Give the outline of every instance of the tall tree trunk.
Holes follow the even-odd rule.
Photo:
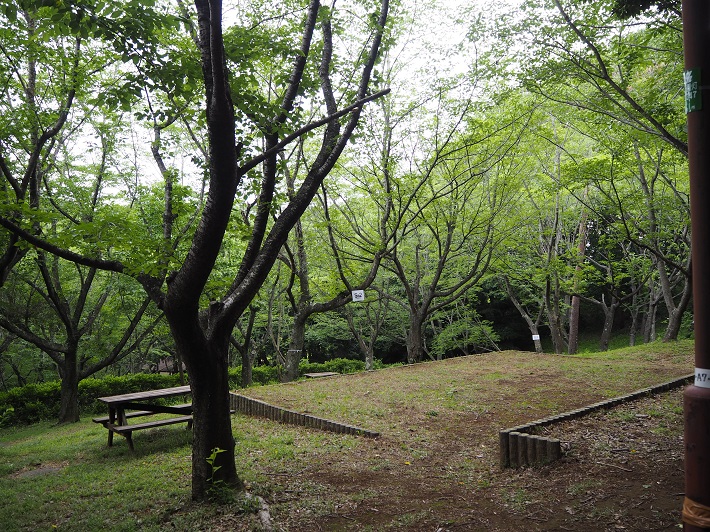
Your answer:
[[[538,354],[543,352],[539,331],[539,326],[542,319],[543,307],[541,304],[537,319],[533,322],[532,318],[514,294],[513,289],[507,277],[503,277],[507,293],[511,301],[527,324],[533,339],[535,350]]]
[[[370,371],[374,369],[374,352],[372,348],[368,346],[365,350],[365,369],[366,371]]]
[[[241,384],[243,388],[245,388],[251,385],[253,381],[253,362],[255,357],[255,353],[251,349],[245,353],[241,353]]]
[[[203,500],[209,497],[209,489],[217,482],[243,490],[243,483],[237,474],[234,452],[235,443],[232,431],[228,377],[228,358],[229,334],[218,334],[210,338],[205,336],[196,313],[190,318],[182,309],[175,313],[167,305],[166,316],[174,338],[177,351],[186,364],[190,380],[193,410],[192,476],[192,499]],[[205,459],[216,453],[213,466]]]
[[[541,339],[538,328],[536,324],[535,324],[530,328],[536,352],[539,353],[543,353],[542,342],[541,344]]]
[[[629,332],[629,346],[634,347],[636,344],[636,339],[638,334],[639,326],[639,309],[635,308],[631,312],[632,321]]]
[[[571,299],[569,333],[568,354],[575,354],[578,352],[579,344],[579,328],[580,308],[581,300],[580,296],[575,294]],[[575,285],[575,291],[578,289]]]
[[[613,324],[616,311],[620,304],[620,301],[612,295],[612,301],[610,305],[605,304],[603,298],[601,304],[605,317],[602,333],[600,339],[599,347],[601,351],[608,351],[613,329]]]
[[[649,279],[648,303],[644,317],[642,327],[644,343],[655,341],[656,337],[656,319],[658,307],[661,295],[657,292],[655,283],[653,279]]]
[[[78,392],[79,374],[77,363],[77,351],[74,349],[64,355],[63,367],[61,369],[60,404],[60,411],[58,420],[59,424],[79,422]]]
[[[579,288],[579,284],[582,268],[582,264],[585,259],[586,254],[587,232],[587,211],[583,208],[579,225],[577,255],[577,264],[575,268],[574,283],[573,289],[574,293],[571,298],[569,331],[568,354],[576,354],[578,350],[579,340],[579,326],[581,298],[578,294]],[[586,203],[588,195],[588,186],[584,193],[584,199]]]
[[[425,354],[424,346],[423,325],[423,320],[417,315],[410,315],[410,327],[406,334],[407,362],[410,364],[421,362],[424,358]]]
[[[284,369],[281,378],[281,382],[291,382],[297,380],[299,376],[299,364],[301,360],[304,348],[306,323],[310,313],[298,312],[294,317],[291,333],[289,348],[285,358]]]
[[[241,385],[244,389],[252,384],[253,370],[253,365],[256,354],[253,348],[252,336],[255,319],[257,312],[257,308],[251,304],[249,310],[249,315],[246,326],[246,328],[240,319],[237,325],[244,340],[241,344],[233,335],[230,335],[230,344],[237,350],[240,355],[241,365]]]
[[[548,278],[546,287],[545,298],[545,306],[554,349],[556,354],[561,354],[565,352],[565,343],[559,309],[559,294],[557,289],[552,290],[552,280]]]
[[[653,305],[652,303],[649,303],[649,307],[644,319],[643,329],[643,333],[644,343],[652,342],[656,340],[656,325],[657,305]]]
[[[671,311],[669,315],[667,328],[662,341],[672,341],[677,340],[682,323],[683,317],[691,300],[692,290],[690,286],[690,282],[686,280],[684,290],[678,305]]]
[[[352,312],[343,311],[347,322],[352,333],[356,339],[359,347],[365,358],[365,370],[368,371],[374,369],[374,345],[379,335],[380,330],[383,323],[386,310],[382,312],[376,312],[373,320],[370,314],[368,305],[366,308],[366,325],[356,326],[355,318]],[[369,331],[369,335],[366,335],[365,330]]]
[[[559,286],[559,281],[557,274],[547,273],[544,298],[544,302],[554,350],[556,354],[560,354],[564,353],[566,349],[562,327],[562,322],[559,303],[560,299]],[[556,196],[553,227],[554,231],[551,235],[547,247],[547,266],[549,267],[553,264],[553,260],[559,256],[559,246],[562,239],[562,225],[560,222],[560,193],[558,189]],[[559,184],[561,175],[561,163],[562,149],[558,146],[555,151],[555,170],[557,174],[557,181]]]
[[[630,313],[632,320],[629,331],[629,345],[633,347],[636,345],[636,339],[639,331],[640,319],[640,315],[639,290],[634,276],[631,276],[630,281],[632,292],[633,293],[632,297]]]
[[[234,453],[235,442],[232,431],[227,365],[217,362],[220,358],[228,356],[226,346],[213,355],[216,363],[207,365],[198,370],[193,367],[189,371],[191,379],[193,414],[193,438],[192,473],[193,499],[201,500],[210,494],[205,492],[210,482],[221,481],[242,490],[243,484],[237,474]],[[210,465],[205,458],[214,452],[220,452],[215,458],[214,465]]]
[[[365,370],[368,371],[373,369],[374,357],[372,346],[366,339],[364,333],[355,326],[355,321],[353,315],[347,312],[344,312],[345,317],[351,331],[357,342],[359,347],[365,358]],[[370,341],[372,341],[371,337]]]

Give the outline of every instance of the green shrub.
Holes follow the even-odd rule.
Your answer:
[[[15,412],[14,407],[10,406],[0,413],[0,427],[8,426],[12,425],[15,418]]]
[[[259,385],[275,384],[279,382],[277,368],[273,366],[257,366],[252,368],[252,384]],[[241,366],[237,366],[229,369],[229,385],[230,389],[234,389],[241,388]]]
[[[60,405],[60,381],[51,381],[46,383],[32,384],[21,387],[12,388],[6,392],[0,392],[0,426],[34,423],[43,419],[49,419],[53,417],[58,417]]]
[[[337,358],[324,363],[328,371],[336,372],[341,374],[354,373],[364,371],[365,367],[365,362],[360,360]]]
[[[306,373],[333,372],[343,374],[364,371],[365,367],[364,361],[352,359],[337,358],[323,363],[314,363],[303,361],[299,364],[299,374],[302,375]]]
[[[241,387],[241,366],[236,367],[232,367],[228,368],[228,385],[231,390]]]
[[[11,389],[5,392],[0,392],[0,426],[17,425],[34,423],[44,419],[54,419],[59,416],[60,406],[60,381],[50,381],[44,383],[28,385]],[[98,378],[88,378],[80,381],[78,388],[78,399],[80,411],[92,413],[105,412],[106,406],[96,399],[100,397],[181,385],[178,375],[143,374],[139,373],[119,377],[109,376]]]
[[[255,366],[252,371],[252,380],[254,384],[258,384],[262,385],[278,383],[279,381],[277,368],[273,366]]]
[[[326,368],[325,363],[314,363],[302,360],[299,365],[299,375],[302,376],[307,373],[317,373],[329,371],[333,371]]]

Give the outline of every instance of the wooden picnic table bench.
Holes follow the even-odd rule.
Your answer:
[[[134,450],[132,435],[133,431],[146,429],[186,422],[189,430],[192,426],[192,404],[168,405],[156,404],[157,400],[192,393],[189,386],[177,387],[124,394],[99,398],[98,400],[107,404],[109,411],[109,416],[93,418],[94,422],[102,424],[108,429],[108,446],[112,446],[114,433],[119,434],[125,437],[131,450]],[[161,414],[172,414],[176,416],[147,421],[141,423],[129,424],[127,420],[137,417]]]
[[[308,378],[319,378],[332,376],[336,376],[340,375],[340,373],[332,372],[314,372],[310,373],[305,373],[304,376]]]

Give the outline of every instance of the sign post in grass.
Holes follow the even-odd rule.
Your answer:
[[[682,11],[684,47],[684,63],[685,107],[687,111],[692,235],[692,262],[695,332],[695,382],[684,392],[685,440],[685,498],[683,508],[684,531],[710,530],[710,241],[710,210],[707,203],[710,198],[710,118],[707,111],[710,100],[710,3],[706,0],[682,0]]]

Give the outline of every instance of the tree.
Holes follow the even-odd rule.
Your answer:
[[[613,14],[622,19],[630,18],[639,16],[650,10],[655,9],[661,12],[667,12],[677,17],[681,16],[680,5],[680,0],[614,0],[612,10]]]
[[[281,378],[285,383],[298,379],[298,366],[304,352],[306,323],[314,314],[334,311],[346,305],[351,299],[353,290],[363,290],[369,287],[376,277],[384,250],[378,238],[374,238],[375,246],[370,245],[373,239],[357,241],[357,231],[347,231],[355,225],[361,225],[363,218],[345,216],[347,229],[339,231],[330,210],[353,212],[347,204],[352,201],[342,197],[331,200],[328,187],[323,185],[318,196],[321,220],[311,220],[312,224],[323,228],[324,236],[312,239],[316,245],[309,251],[306,245],[303,223],[299,219],[294,229],[293,244],[286,243],[282,260],[292,271],[291,280],[287,292],[293,318],[289,345]],[[313,275],[309,258],[319,254],[319,275]],[[287,175],[288,195],[294,195],[293,180]],[[322,281],[313,286],[318,278]],[[297,293],[293,292],[297,283]]]
[[[544,306],[541,300],[529,291],[524,298],[517,294],[511,283],[510,279],[506,276],[502,275],[502,281],[505,286],[507,296],[521,315],[528,327],[533,339],[535,350],[538,354],[543,352],[541,340],[540,329],[544,313]],[[537,307],[537,311],[528,309],[531,307]],[[520,287],[516,291],[521,292]]]
[[[553,101],[605,120],[610,118],[618,124],[658,138],[687,157],[687,142],[683,128],[684,118],[682,106],[678,106],[682,64],[682,37],[678,18],[672,10],[659,10],[640,21],[627,19],[620,20],[613,10],[613,2],[596,3],[553,0],[540,0],[526,5],[526,18],[513,29],[525,38],[527,59],[521,74],[521,80],[526,88]]]
[[[393,140],[393,122],[403,117],[393,118],[397,107],[404,105],[402,116],[407,116],[420,102],[410,102],[403,90],[396,90],[391,97],[380,100],[370,107],[364,117],[368,124],[360,138],[360,149],[336,169],[338,180],[323,187],[318,197],[320,207],[310,219],[310,227],[321,228],[320,235],[311,234],[309,239],[304,238],[304,227],[300,221],[296,226],[292,241],[283,260],[291,269],[293,286],[289,286],[288,292],[293,322],[289,346],[285,359],[285,370],[281,379],[288,381],[297,378],[298,362],[304,352],[305,328],[308,320],[318,313],[339,311],[346,316],[359,344],[365,351],[366,361],[371,359],[374,340],[371,335],[369,344],[351,319],[355,311],[343,308],[351,301],[352,290],[365,290],[375,281],[382,259],[391,243],[399,222],[392,218],[391,193],[395,156],[393,145],[401,140]],[[393,51],[388,47],[384,50],[379,73],[389,87],[410,82],[399,78],[401,66],[397,60],[406,52],[407,42],[403,50]],[[410,21],[409,6],[398,4],[394,22],[389,28],[390,40],[402,34]],[[305,244],[306,239],[318,243],[309,250]],[[314,274],[311,262],[314,258],[320,261]]]
[[[399,280],[406,296],[397,302],[410,314],[406,340],[409,363],[420,362],[426,355],[424,327],[431,315],[460,298],[481,280],[489,265],[496,243],[501,241],[503,233],[497,233],[500,216],[515,188],[514,182],[506,182],[506,167],[499,162],[516,139],[517,116],[490,130],[471,116],[469,126],[475,132],[461,139],[455,138],[456,125],[444,133],[435,129],[432,154],[422,163],[417,173],[401,177],[393,186],[392,218],[398,222],[383,266]]]
[[[4,96],[0,109],[2,136],[0,143],[0,171],[3,177],[2,194],[4,207],[25,205],[32,209],[38,209],[45,175],[54,162],[57,150],[71,135],[71,128],[66,127],[77,95],[84,87],[79,82],[94,78],[89,72],[100,62],[91,61],[92,54],[86,53],[84,40],[79,36],[72,38],[69,32],[57,36],[38,20],[41,15],[33,8],[18,10],[15,5],[5,9],[0,39],[2,88]],[[20,238],[12,232],[2,234],[2,255],[0,259],[0,285],[4,284],[11,270],[27,253],[28,247],[20,245]],[[23,210],[16,208],[5,214],[17,224],[22,220]]]
[[[466,298],[462,297],[448,307],[441,310],[431,317],[431,324],[434,331],[434,339],[432,343],[431,352],[435,354],[437,360],[441,360],[447,353],[459,353],[464,356],[479,352],[484,352],[490,350],[500,350],[496,344],[500,339],[498,335],[493,329],[491,322],[481,319],[480,315],[472,308]]]
[[[116,274],[103,274],[95,268],[67,267],[59,263],[58,259],[39,250],[36,254],[35,262],[39,271],[35,275],[18,272],[17,266],[6,283],[24,283],[30,293],[22,292],[23,298],[17,301],[5,299],[0,307],[0,326],[11,334],[44,352],[55,364],[61,380],[59,423],[79,421],[78,388],[79,382],[127,356],[137,349],[162,316],[158,315],[151,323],[141,325],[141,320],[150,303],[150,299],[145,297],[139,305],[132,304],[131,297],[124,297],[121,302]],[[111,338],[103,338],[100,332],[100,316],[106,306],[123,307],[121,314],[129,316],[127,321],[115,311],[113,324],[117,333]]]
[[[242,387],[247,387],[251,385],[253,381],[253,367],[255,356],[255,352],[252,338],[256,316],[258,310],[256,305],[251,305],[245,321],[242,316],[236,325],[241,341],[233,335],[230,339],[230,343],[237,349],[241,359],[241,383]]]
[[[637,146],[641,157],[635,166],[640,180],[656,174],[657,161],[667,162],[688,157],[682,97],[682,49],[679,2],[645,0],[590,2],[555,0],[537,0],[523,3],[524,17],[515,12],[499,16],[487,29],[494,28],[501,40],[491,46],[492,53],[485,54],[492,78],[546,98],[548,107],[564,127],[579,132],[588,148],[588,153],[577,152],[576,157],[610,156],[615,164],[606,168],[607,175],[597,177],[624,196],[629,189],[622,183],[628,174],[617,165],[623,160],[632,167],[629,147]],[[660,235],[671,235],[660,224],[658,233],[647,226],[639,232],[637,220],[646,220],[653,215],[635,209],[641,205],[637,199],[628,204],[619,202],[615,209],[628,224],[627,239],[632,241],[634,254],[643,249],[655,262],[657,275],[633,280],[640,283],[630,297],[649,300],[649,313],[654,313],[656,296],[637,289],[657,279],[660,284],[653,293],[663,292],[669,319],[665,339],[675,339],[688,301],[690,285],[683,280],[689,270],[689,247],[679,241],[673,244]],[[684,185],[675,183],[677,202],[654,196],[664,192],[665,187],[646,187],[653,195],[645,199],[659,220],[666,221],[675,212],[687,212],[682,200]],[[584,198],[587,190],[583,180],[570,175],[566,184],[592,218],[600,208],[596,203],[602,198],[587,202]],[[521,51],[518,57],[505,57],[499,65],[492,62],[503,48],[512,46]],[[673,230],[682,241],[687,233],[683,223],[676,223]],[[571,340],[574,344],[574,312],[570,318]],[[565,286],[572,294],[573,304],[579,291]],[[660,175],[671,175],[664,167]],[[660,214],[660,207],[671,209]]]
[[[625,246],[623,241],[607,224],[596,222],[588,224],[589,249],[585,251],[584,261],[586,268],[580,265],[577,271],[579,275],[574,281],[579,281],[574,288],[586,288],[579,297],[599,307],[603,313],[604,319],[599,345],[599,349],[603,351],[608,350],[613,330],[615,315],[620,306],[633,298],[643,285],[630,282],[634,275],[633,269],[637,264],[629,246]]]
[[[503,280],[508,296],[527,324],[533,336],[540,336],[539,328],[544,318],[549,329],[554,351],[558,354],[566,352],[568,338],[566,330],[570,289],[566,287],[573,277],[574,267],[567,259],[570,249],[575,249],[578,224],[578,202],[556,184],[543,181],[526,185],[527,204],[522,201],[520,207],[523,218],[515,217],[519,223],[517,232],[506,242],[506,249],[514,249],[501,258],[496,268]],[[535,340],[536,350],[543,348]]]
[[[284,69],[277,103],[259,106],[258,93],[250,92],[251,78],[229,70],[231,51],[267,55],[266,49],[252,50],[248,31],[240,32],[236,50],[226,48],[222,17],[222,3],[218,0],[196,0],[196,38],[204,83],[205,125],[209,148],[206,172],[209,185],[204,208],[184,260],[168,275],[167,266],[171,262],[160,256],[149,269],[134,270],[119,260],[98,259],[79,254],[37,237],[6,215],[0,222],[6,228],[34,245],[74,262],[135,276],[164,312],[174,339],[177,352],[187,366],[193,398],[192,496],[196,499],[205,499],[210,480],[241,488],[242,484],[236,470],[230,412],[227,367],[229,341],[236,322],[247,308],[266,278],[290,232],[345,148],[357,126],[362,106],[387,92],[370,93],[371,80],[388,14],[389,1],[383,0],[374,15],[364,17],[369,26],[362,31],[369,46],[356,62],[361,73],[352,86],[349,79],[340,79],[342,92],[336,96],[332,74],[334,51],[331,28],[335,10],[324,7],[316,0],[309,1],[302,24],[302,38],[290,69]],[[252,187],[257,200],[246,246],[230,287],[221,297],[205,306],[202,295],[218,258],[233,212],[237,195],[246,186]],[[271,224],[271,216],[279,179],[278,152],[291,142],[322,127],[320,146],[294,196]],[[327,111],[326,118],[305,123],[296,108],[300,98],[316,95],[308,92],[307,73],[317,71],[320,95]],[[263,149],[257,151],[251,140],[251,134],[263,138]],[[212,467],[206,460],[215,449],[222,449]],[[313,46],[317,27],[322,31],[320,47]],[[254,180],[253,170],[262,165],[261,179]],[[350,103],[341,109],[336,102],[345,97]]]
[[[386,333],[396,329],[397,316],[391,307],[391,298],[388,291],[383,288],[387,285],[387,280],[381,281],[384,286],[374,285],[371,290],[377,292],[377,297],[368,297],[362,302],[344,307],[341,312],[346,318],[350,331],[357,342],[361,352],[365,359],[365,370],[372,370],[374,366],[375,350],[378,343],[392,338]]]
[[[116,220],[108,213],[99,224],[94,223],[98,211],[106,206],[106,189],[116,185],[111,168],[116,152],[116,138],[121,135],[120,110],[107,109],[119,102],[113,88],[121,81],[113,67],[118,57],[109,37],[104,41],[94,37],[107,26],[94,27],[90,20],[83,20],[82,9],[30,1],[3,6],[0,69],[3,73],[3,136],[0,142],[1,203],[4,215],[17,224],[23,224],[32,235],[43,235],[72,247],[75,251],[90,252],[91,243],[101,238],[102,231]],[[13,232],[2,232],[3,255],[0,259],[0,286],[9,283],[25,285],[26,289],[10,288],[0,312],[3,327],[19,339],[40,349],[54,362],[61,378],[60,422],[78,421],[78,381],[127,355],[139,345],[140,334],[133,336],[149,303],[147,299],[133,307],[133,319],[117,319],[114,325],[123,324],[126,328],[100,346],[96,341],[87,349],[87,338],[102,338],[96,331],[102,308],[116,304],[115,280],[101,274],[96,267],[70,269],[59,265],[53,257],[40,250],[33,250]],[[26,313],[38,299],[44,303],[40,312]],[[22,268],[22,273],[13,277],[13,270]],[[106,98],[107,108],[99,103],[100,98]],[[130,304],[123,308],[131,315]],[[26,301],[15,299],[20,293]]]
[[[519,106],[531,113],[525,129],[514,149],[507,154],[504,162],[513,180],[520,183],[520,192],[508,206],[506,238],[495,251],[493,270],[499,281],[501,292],[505,293],[526,323],[533,338],[536,351],[542,351],[540,326],[548,326],[555,354],[566,352],[568,337],[566,329],[570,304],[569,291],[565,288],[574,276],[575,260],[570,260],[572,248],[576,257],[578,248],[577,239],[581,215],[577,199],[566,190],[561,178],[566,160],[575,158],[575,150],[586,150],[584,139],[577,135],[552,113],[550,107],[528,94],[508,96],[501,105]]]
[[[567,120],[584,135],[599,141],[601,151],[613,153],[621,149],[619,142],[629,142],[639,148],[646,170],[639,165],[639,178],[653,170],[653,156],[645,157],[646,152],[654,153],[664,144],[681,157],[688,157],[681,89],[682,47],[678,1],[633,1],[583,2],[554,0],[525,3],[525,16],[508,28],[499,27],[503,47],[512,36],[522,36],[526,44],[522,48],[526,57],[520,64],[518,80],[524,88],[568,109]],[[665,339],[676,338],[690,295],[689,256],[671,258],[656,245],[651,246],[669,316]],[[604,138],[624,131],[625,141]],[[649,205],[660,205],[666,202],[648,196]],[[679,291],[673,287],[684,276],[687,281]],[[635,237],[634,244],[649,245]],[[679,225],[680,234],[687,234]]]
[[[599,221],[631,247],[636,257],[644,255],[656,271],[654,277],[649,274],[636,280],[639,287],[654,281],[657,285],[648,289],[661,295],[667,309],[668,321],[663,340],[675,340],[679,334],[683,316],[691,301],[691,267],[689,194],[685,159],[659,145],[642,138],[620,134],[619,141],[628,148],[606,145],[606,141],[601,143],[600,150],[609,150],[612,154],[603,158],[606,162],[606,170],[597,173],[589,182],[598,195],[596,202],[590,205]],[[646,298],[650,302],[657,298],[650,292]],[[627,259],[637,264],[639,259]]]

